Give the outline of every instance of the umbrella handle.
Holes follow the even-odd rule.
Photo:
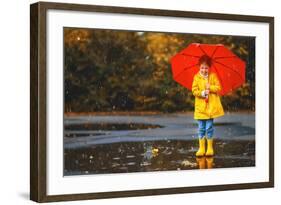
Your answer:
[[[208,94],[205,98],[205,102],[208,103],[208,98],[209,100],[208,96],[209,96]]]
[[[206,94],[205,102],[208,103],[209,99],[209,92],[207,96]],[[209,77],[208,75],[208,79],[207,83],[209,84]],[[210,92],[210,89],[207,90]]]
[[[205,106],[206,110],[208,108],[208,104],[209,100],[208,95],[206,95],[205,100],[205,104],[206,108]]]

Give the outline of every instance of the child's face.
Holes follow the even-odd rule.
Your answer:
[[[203,62],[200,66],[200,73],[204,75],[208,75],[209,71],[209,67],[208,64],[204,63]]]

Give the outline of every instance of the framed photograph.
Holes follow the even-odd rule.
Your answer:
[[[36,202],[43,202],[185,193],[274,187],[274,17],[135,8],[39,2],[30,6],[30,125],[30,198]]]

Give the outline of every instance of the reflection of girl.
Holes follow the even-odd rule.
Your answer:
[[[195,106],[194,119],[196,119],[198,123],[199,150],[196,152],[196,156],[214,156],[213,143],[213,132],[214,134],[213,122],[214,118],[221,117],[224,113],[218,93],[221,89],[220,83],[215,73],[209,73],[209,69],[212,63],[211,58],[204,54],[199,60],[199,71],[194,77],[192,87],[192,92],[195,97]],[[205,146],[206,141],[205,134],[207,139],[207,152]]]

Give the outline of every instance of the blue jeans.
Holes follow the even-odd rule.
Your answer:
[[[208,120],[197,120],[198,124],[198,135],[201,140],[205,135],[206,135],[208,139],[211,139],[213,136],[214,130],[213,125],[213,121],[215,120],[211,119],[206,119]]]

